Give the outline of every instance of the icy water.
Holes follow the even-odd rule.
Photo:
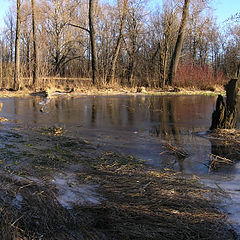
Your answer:
[[[133,155],[144,159],[146,163],[159,169],[166,168],[174,169],[185,174],[194,174],[200,177],[201,181],[209,185],[220,189],[224,193],[229,194],[222,206],[229,213],[229,217],[240,236],[240,189],[239,185],[240,177],[240,162],[234,165],[210,172],[208,168],[209,154],[226,155],[232,149],[219,145],[220,143],[208,138],[205,134],[211,123],[211,115],[215,105],[216,97],[198,96],[85,96],[69,98],[59,96],[48,100],[38,97],[16,98],[4,98],[0,100],[4,104],[1,115],[11,121],[2,124],[1,129],[44,127],[50,127],[54,126],[63,127],[65,134],[86,139],[105,148],[125,154]],[[64,200],[70,195],[76,197],[78,193],[89,192],[82,201],[95,199],[90,199],[94,187],[83,186],[76,190],[66,189],[59,197],[63,204],[70,204]],[[169,152],[165,147],[167,143],[183,148],[187,153],[186,158],[179,158]],[[67,179],[56,176],[54,181],[58,187],[67,186]]]

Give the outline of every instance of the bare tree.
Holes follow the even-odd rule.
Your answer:
[[[144,9],[144,2],[139,0],[136,0],[129,2],[129,8],[127,16],[126,25],[126,33],[124,39],[126,49],[127,57],[126,66],[127,64],[126,74],[126,78],[128,85],[133,86],[138,84],[137,78],[136,77],[138,68],[137,67],[137,62],[141,59],[139,58],[140,54],[140,50],[143,43],[143,41],[145,37],[145,23],[147,14],[145,10]]]
[[[153,16],[154,38],[155,46],[153,54],[151,60],[153,67],[158,63],[159,73],[159,78],[158,76],[160,86],[164,87],[166,83],[168,70],[169,66],[170,58],[174,48],[174,40],[176,39],[177,33],[176,28],[177,30],[178,20],[177,16],[178,12],[178,8],[171,2],[165,1],[162,12],[157,11]]]
[[[123,0],[122,15],[120,18],[119,36],[118,36],[116,45],[111,64],[110,73],[107,80],[108,83],[114,81],[115,73],[116,64],[117,60],[120,50],[123,37],[123,32],[125,27],[127,14],[128,8],[128,0]]]
[[[4,20],[5,23],[7,27],[7,31],[6,33],[8,37],[10,49],[10,62],[13,62],[14,44],[14,39],[15,31],[14,27],[15,23],[14,22],[15,20],[12,13],[10,11],[6,16]]]
[[[19,84],[20,66],[20,38],[21,20],[21,4],[20,0],[17,0],[17,11],[16,28],[15,46],[15,66],[14,83],[13,88],[14,90],[18,90],[19,88]]]
[[[190,0],[185,0],[184,3],[181,23],[179,28],[178,37],[175,46],[173,54],[171,60],[168,77],[167,82],[170,85],[172,85],[174,79],[176,74],[177,68],[179,61],[182,48],[183,44],[184,37],[188,19],[189,15],[189,10]]]
[[[89,16],[88,14],[89,20],[89,31],[91,48],[91,52],[92,70],[92,82],[94,86],[98,81],[99,76],[98,63],[97,48],[95,30],[95,19],[94,14],[96,7],[96,0],[89,0]]]
[[[107,82],[117,82],[134,86],[142,86],[161,87],[167,84],[172,84],[180,54],[182,55],[178,71],[187,74],[177,79],[180,87],[192,82],[192,79],[199,74],[200,68],[207,68],[217,76],[222,76],[221,69],[228,77],[234,75],[239,61],[239,39],[238,22],[228,28],[227,35],[219,34],[218,26],[214,24],[214,17],[208,13],[209,9],[206,4],[209,0],[164,0],[162,7],[150,14],[146,0],[116,0],[114,4],[107,1],[87,0],[82,1],[70,0],[19,0],[21,11],[17,15],[10,9],[5,19],[6,25],[1,33],[2,39],[2,69],[3,85],[7,88],[14,86],[9,80],[14,78],[15,83],[14,88],[29,86],[32,82],[37,87],[39,75],[48,77],[69,77],[92,78],[92,84]],[[21,24],[21,34],[16,39],[17,28],[14,23],[18,21],[18,28]],[[20,59],[18,56],[18,50],[14,50],[14,42],[20,44]],[[187,23],[187,30],[182,26]],[[191,16],[188,17],[188,6]],[[21,72],[21,83],[18,77]],[[15,63],[13,58],[16,52]],[[39,58],[39,64],[35,63]],[[38,55],[37,49],[41,50]]]
[[[36,89],[38,85],[39,71],[39,61],[38,57],[39,57],[38,51],[37,40],[37,32],[36,15],[36,2],[35,0],[31,0],[32,12],[32,21],[33,39],[33,85],[35,89]]]

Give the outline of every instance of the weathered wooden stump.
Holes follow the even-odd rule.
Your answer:
[[[223,96],[219,95],[217,99],[216,105],[216,109],[214,111],[212,115],[212,123],[210,129],[210,130],[221,129],[231,129],[236,127],[238,111],[237,110],[237,96],[239,88],[239,80],[237,79],[232,79],[225,85],[226,95],[226,104],[224,101]]]

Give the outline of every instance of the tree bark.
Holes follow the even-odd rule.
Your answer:
[[[210,130],[221,129],[231,129],[236,127],[237,121],[237,117],[238,113],[237,108],[237,96],[239,88],[239,80],[237,79],[231,79],[227,85],[225,85],[226,95],[226,104],[224,101],[223,97],[220,95],[218,96],[216,104],[216,111],[215,109],[212,115],[212,123],[210,129]]]
[[[15,47],[15,66],[14,81],[13,88],[14,90],[18,90],[19,88],[19,84],[20,66],[20,38],[21,20],[21,5],[20,0],[17,0],[17,13],[16,26],[16,30]]]
[[[175,46],[171,61],[169,71],[167,82],[168,85],[172,85],[173,81],[175,78],[176,73],[180,57],[181,52],[186,29],[187,23],[189,16],[189,10],[190,0],[185,0],[184,3],[183,9],[182,18],[178,34],[178,37]]]
[[[38,84],[39,74],[39,61],[38,54],[37,38],[37,34],[36,17],[36,2],[35,0],[31,0],[32,8],[32,21],[33,39],[33,85],[35,89],[36,89],[39,83]]]
[[[94,14],[96,2],[96,0],[89,0],[89,31],[90,37],[91,51],[92,69],[92,82],[94,86],[98,80],[99,76],[98,64],[97,49],[96,39],[95,32]]]

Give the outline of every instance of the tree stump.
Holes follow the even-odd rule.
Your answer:
[[[218,95],[217,101],[216,104],[216,108],[213,113],[212,116],[212,123],[210,129],[210,130],[221,129],[231,129],[236,127],[238,111],[237,110],[237,96],[239,88],[239,83],[238,79],[232,79],[225,85],[226,95],[226,103],[225,103],[222,95]]]

